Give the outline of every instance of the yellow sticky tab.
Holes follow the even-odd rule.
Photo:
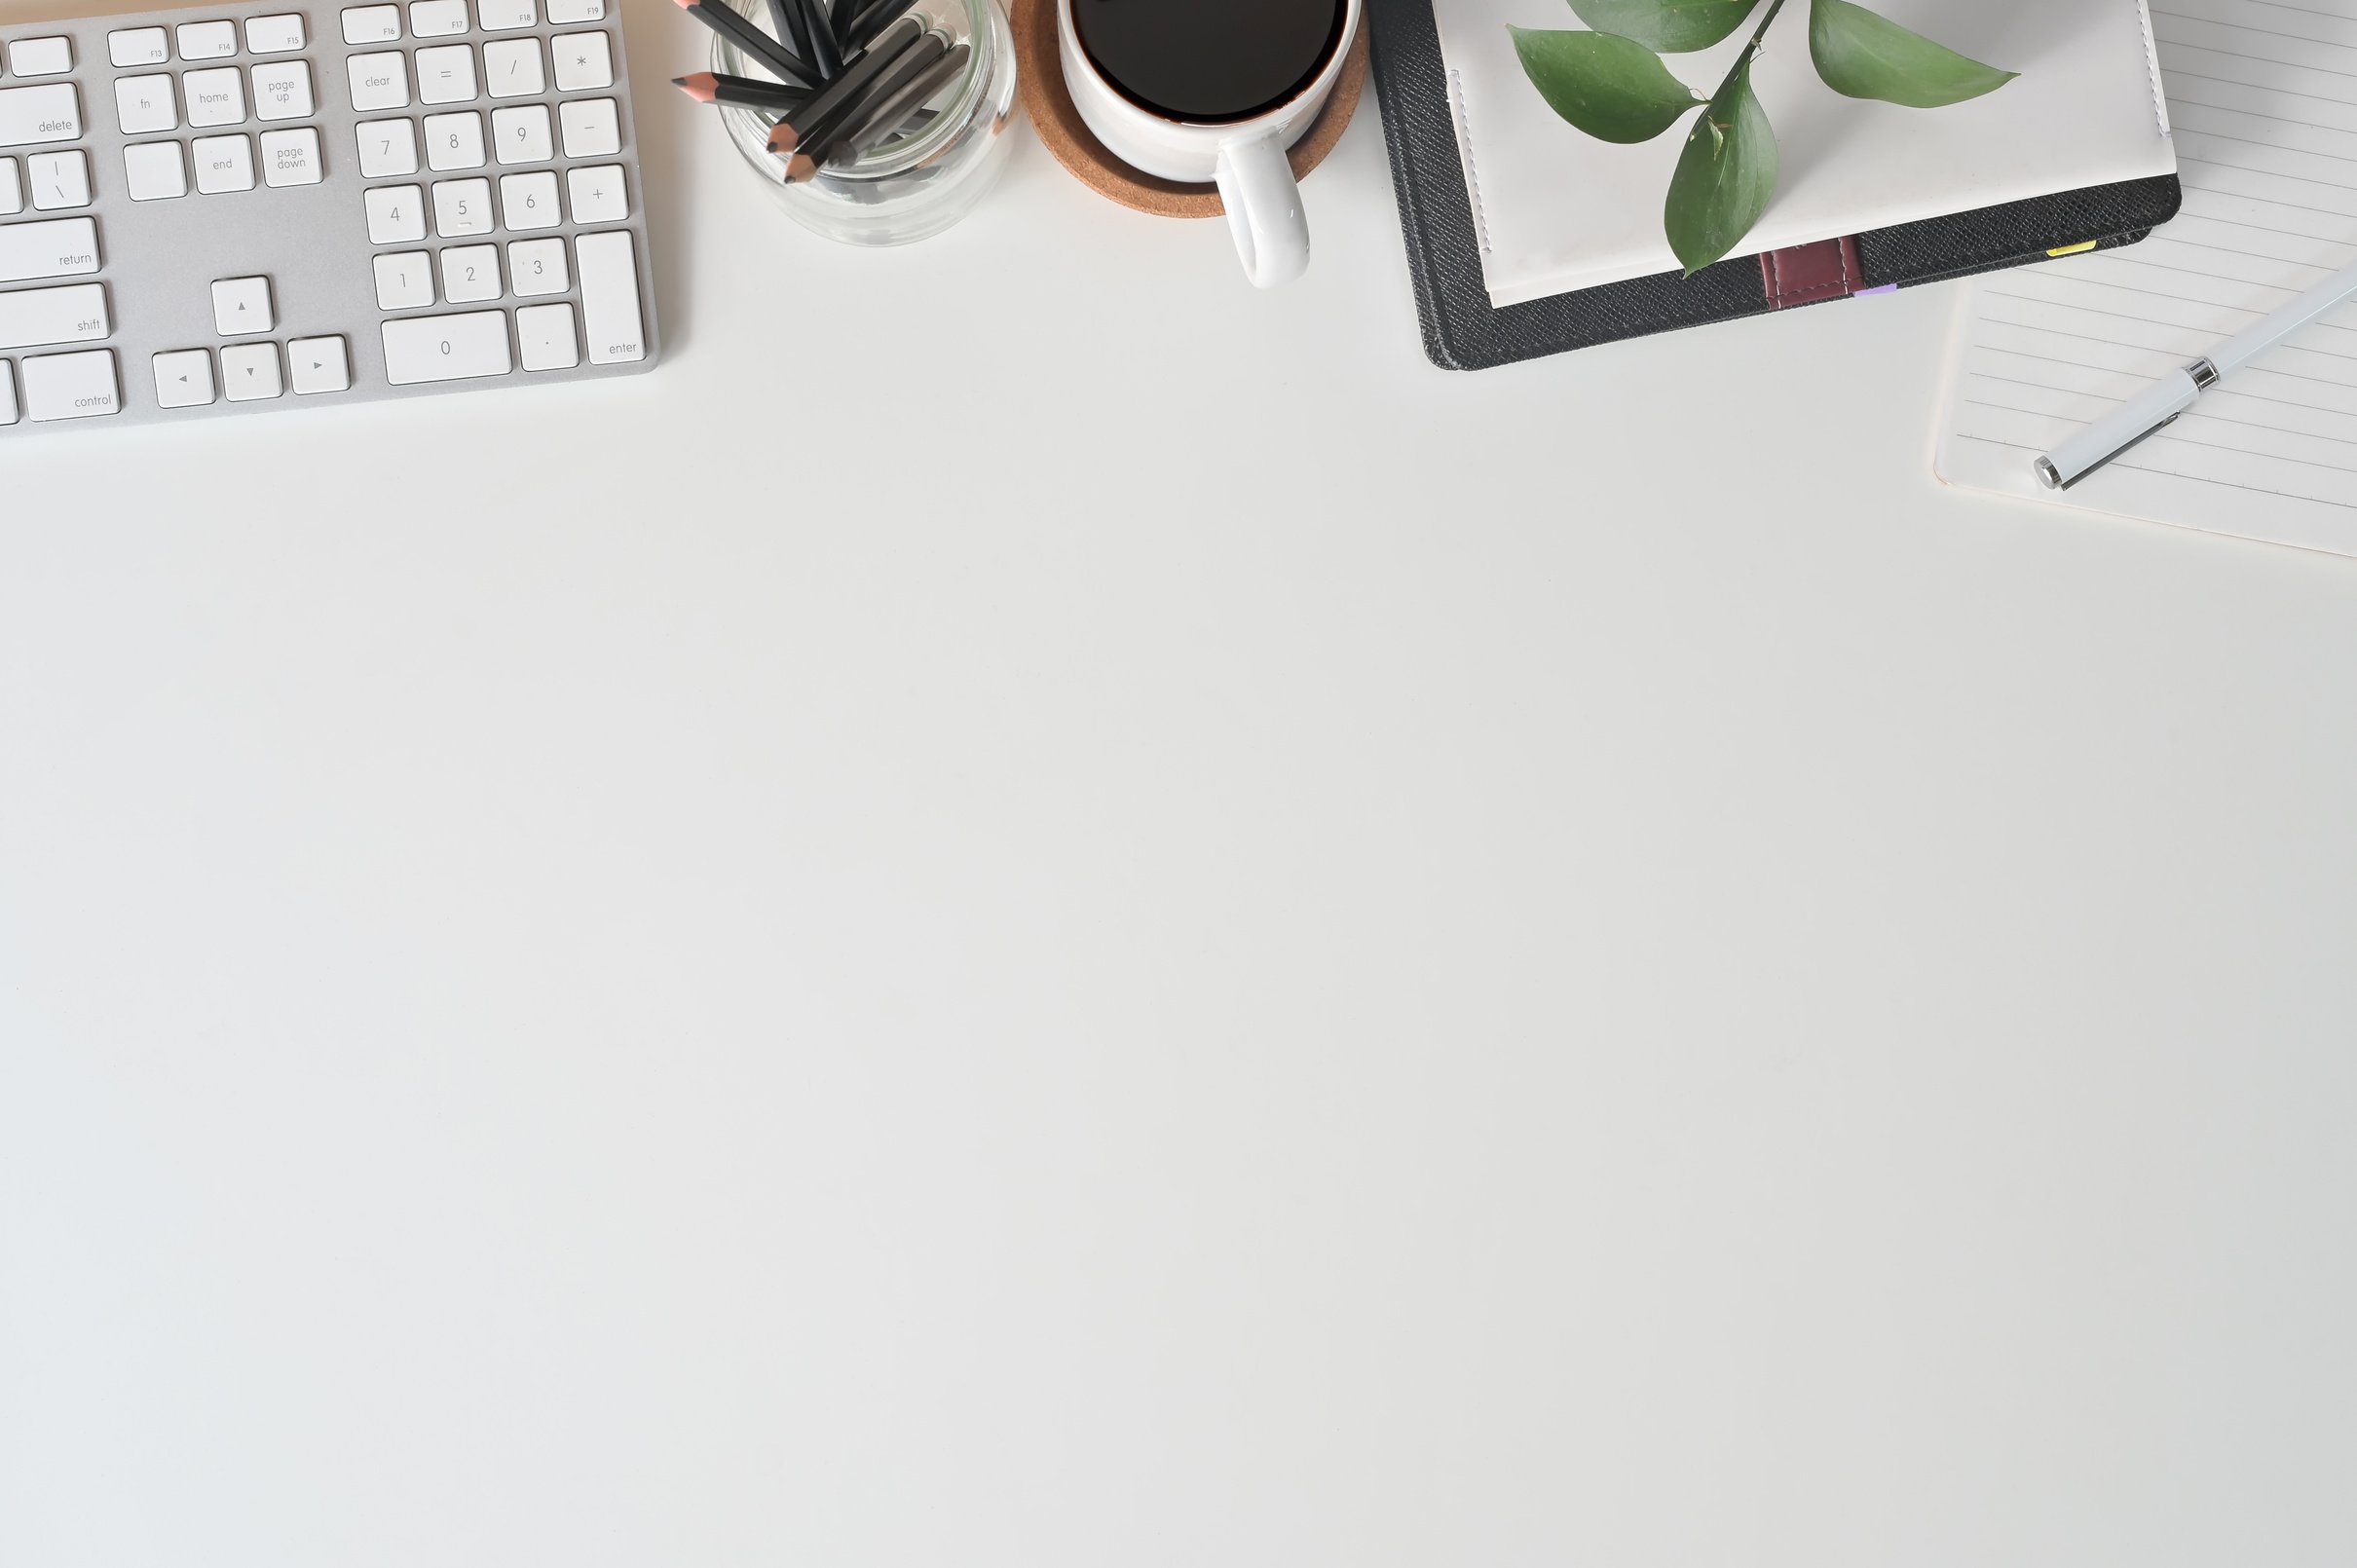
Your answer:
[[[2097,247],[2099,241],[2091,241],[2083,243],[2050,249],[2045,253],[2050,257],[2059,257],[2091,251]]]

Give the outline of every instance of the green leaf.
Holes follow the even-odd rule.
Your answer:
[[[1774,131],[1751,86],[1748,59],[1730,78],[1718,97],[1711,102],[1690,135],[1671,183],[1665,208],[1666,236],[1689,277],[1728,255],[1753,228],[1774,198],[1778,172],[1778,154]]]
[[[1510,27],[1523,69],[1551,106],[1566,121],[1593,137],[1625,145],[1653,139],[1703,101],[1676,79],[1651,51],[1627,38],[1599,32],[1543,31]]]
[[[1622,35],[1664,53],[1685,53],[1708,48],[1728,38],[1757,7],[1759,0],[1568,0],[1577,16],[1597,31]]]
[[[1820,78],[1836,92],[1856,98],[1877,99],[1917,108],[1940,108],[1981,96],[2012,81],[2017,73],[2000,70],[1958,54],[1848,0],[1813,0],[1810,48]]]

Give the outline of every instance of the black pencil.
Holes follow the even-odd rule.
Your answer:
[[[694,101],[789,112],[807,101],[811,92],[750,78],[702,71],[673,80]]]
[[[961,43],[950,49],[912,79],[874,100],[873,107],[840,138],[830,156],[853,158],[879,144],[916,118],[921,106],[961,75],[972,53],[970,45]]]
[[[843,50],[830,17],[827,0],[791,0],[804,10],[815,50],[815,58],[830,79],[842,72],[845,62]]]
[[[856,55],[916,4],[916,0],[873,0],[844,34],[842,41],[847,54]]]
[[[772,131],[768,148],[778,154],[795,154],[805,136],[823,135],[838,128],[846,114],[904,51],[912,47],[926,30],[920,18],[904,18],[881,34],[865,54],[845,68],[843,73]]]
[[[860,0],[833,0],[830,19],[834,31],[839,41],[846,38],[860,8]]]
[[[895,95],[936,64],[950,48],[946,33],[928,29],[915,43],[900,51],[887,68],[879,73],[871,85],[826,123],[813,127],[801,146],[822,166],[852,150],[848,145],[858,131],[865,129],[879,104]]]
[[[789,82],[814,88],[821,86],[811,67],[721,0],[675,0],[682,9]]]

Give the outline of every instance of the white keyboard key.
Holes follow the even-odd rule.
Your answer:
[[[419,102],[429,104],[438,104],[470,101],[478,95],[472,47],[461,44],[416,51],[416,61]]]
[[[537,25],[539,20],[536,0],[478,0],[478,14],[482,29],[486,32],[529,28]]]
[[[315,112],[311,70],[308,61],[292,60],[251,67],[251,81],[256,117],[264,123],[308,118]]]
[[[423,38],[458,35],[468,31],[469,23],[466,0],[414,0],[408,8],[412,36]]]
[[[145,135],[178,129],[178,119],[173,78],[167,73],[117,78],[114,85],[120,130],[126,135]]]
[[[565,241],[551,238],[511,243],[508,246],[508,271],[512,288],[517,295],[526,297],[566,293],[571,286]]]
[[[495,98],[534,96],[546,91],[542,45],[537,37],[493,42],[484,46],[484,75],[489,95]]]
[[[489,180],[479,178],[438,182],[432,188],[436,234],[444,238],[467,237],[490,233],[494,227]]]
[[[280,397],[283,392],[279,352],[276,344],[264,342],[227,346],[220,352],[221,371],[228,400],[234,402],[268,400]]]
[[[559,91],[570,92],[613,87],[614,81],[609,37],[603,30],[561,35],[550,41],[555,59],[555,80]]]
[[[101,265],[94,223],[90,217],[0,225],[0,283],[97,273]]]
[[[184,73],[182,83],[189,126],[194,127],[215,127],[243,123],[246,117],[243,75],[236,67],[218,67]]]
[[[381,323],[388,378],[393,385],[409,385],[509,374],[512,368],[506,313],[494,310],[465,315],[401,318]]]
[[[0,350],[101,340],[112,333],[104,284],[90,283],[0,293]]]
[[[601,21],[607,18],[606,0],[548,0],[548,21],[557,24],[569,24]]]
[[[130,146],[125,149],[126,181],[130,197],[133,202],[174,199],[185,196],[188,190],[188,179],[181,146],[175,141],[162,141]]]
[[[362,113],[406,107],[410,101],[406,57],[398,51],[351,56],[348,59],[348,79],[353,109]]]
[[[286,345],[292,391],[300,396],[343,392],[349,390],[351,382],[347,342],[341,335],[292,340]]]
[[[556,177],[552,170],[502,176],[500,183],[504,222],[510,231],[529,231],[559,226],[562,222]]]
[[[249,191],[255,187],[250,139],[242,133],[220,136],[197,138],[189,144],[196,170],[196,185],[201,194],[217,194]]]
[[[7,51],[10,70],[18,77],[31,77],[65,74],[74,68],[72,40],[65,37],[44,37],[17,40],[9,44]]]
[[[419,165],[414,123],[404,118],[361,123],[356,129],[360,169],[364,177],[374,179],[417,173]]]
[[[87,157],[80,149],[59,152],[28,155],[24,160],[25,177],[36,210],[60,210],[90,205],[92,195]]]
[[[342,36],[347,45],[356,46],[397,41],[402,35],[399,6],[391,3],[344,9],[341,14]]]
[[[163,27],[146,27],[114,31],[108,34],[110,63],[117,68],[133,68],[168,63],[170,53],[168,36]]]
[[[567,101],[559,106],[560,125],[565,154],[568,158],[610,156],[619,153],[618,115],[616,101],[613,97]]]
[[[199,349],[156,354],[152,360],[158,405],[166,410],[209,405],[215,401],[216,393],[211,357],[207,350]]]
[[[625,230],[577,238],[576,254],[589,361],[595,365],[643,359],[645,352],[633,236]]]
[[[420,308],[435,304],[432,258],[428,252],[419,251],[377,255],[373,262],[377,297],[380,309],[389,311]]]
[[[305,127],[264,132],[259,139],[265,184],[274,188],[318,184],[323,179],[318,131],[316,128]]]
[[[620,221],[629,216],[623,169],[616,164],[569,169],[566,178],[571,199],[573,222],[582,225]]]
[[[527,372],[574,368],[580,360],[573,308],[570,304],[557,303],[519,309],[515,315],[521,364]]]
[[[437,171],[482,168],[486,161],[480,114],[468,111],[428,117],[423,124],[429,167]]]
[[[210,287],[217,333],[225,337],[261,335],[273,331],[276,324],[269,280],[263,276],[215,280]]]
[[[74,83],[58,83],[32,87],[0,88],[0,148],[77,140],[83,133],[79,96]]]
[[[426,234],[426,202],[423,188],[414,184],[367,189],[363,197],[371,244],[378,245],[422,241]]]
[[[298,52],[305,48],[308,42],[306,22],[303,15],[290,13],[249,18],[243,22],[246,50],[254,56]]]
[[[186,61],[230,57],[237,53],[238,37],[236,25],[228,20],[179,24],[175,29],[179,57]]]
[[[526,164],[552,161],[554,153],[549,115],[546,105],[535,105],[498,109],[492,116],[492,135],[498,162],[504,165]]]
[[[10,216],[22,211],[24,204],[19,162],[13,157],[0,157],[0,216]]]
[[[121,405],[114,353],[109,349],[29,357],[20,362],[25,412],[33,422],[45,422],[106,416],[119,412]]]
[[[8,361],[0,360],[0,427],[12,426],[18,422],[19,414],[13,367]]]
[[[440,254],[443,296],[451,304],[487,302],[499,298],[502,292],[497,246],[490,244],[449,247]]]

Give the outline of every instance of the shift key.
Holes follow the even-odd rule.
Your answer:
[[[0,226],[0,283],[97,273],[101,264],[94,221],[87,217]]]
[[[92,283],[0,293],[0,350],[101,340],[111,333],[104,284]]]
[[[0,148],[76,140],[83,134],[78,90],[71,82],[0,90]]]

